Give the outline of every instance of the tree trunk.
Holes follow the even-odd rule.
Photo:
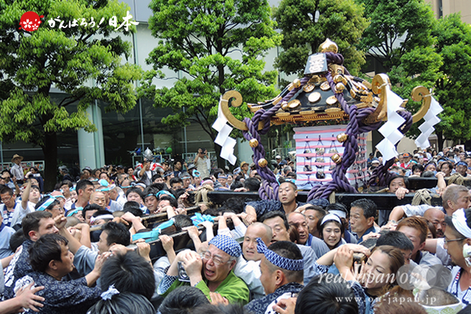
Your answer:
[[[45,133],[44,145],[42,148],[44,154],[45,162],[45,177],[44,179],[45,183],[44,188],[46,193],[52,191],[56,183],[57,165],[57,135],[55,131],[51,133]]]
[[[438,147],[438,152],[443,151],[443,143],[444,145],[443,133],[440,131],[436,130],[435,133],[437,135]]]

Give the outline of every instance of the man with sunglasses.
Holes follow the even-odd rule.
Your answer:
[[[201,256],[196,252],[187,250],[183,251],[178,254],[160,283],[158,293],[164,297],[179,286],[188,285],[194,286],[202,291],[211,302],[228,304],[237,303],[247,304],[249,300],[249,290],[244,281],[235,275],[232,271],[236,264],[236,260],[242,253],[240,246],[235,240],[228,236],[224,235],[218,235],[210,241],[208,250],[202,253]],[[184,268],[189,279],[184,281],[179,265]]]

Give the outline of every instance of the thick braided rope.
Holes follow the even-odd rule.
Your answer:
[[[328,198],[333,191],[345,191],[351,193],[357,193],[356,189],[349,183],[346,173],[349,167],[354,163],[358,149],[357,137],[360,133],[367,132],[377,129],[380,125],[380,122],[369,125],[363,123],[364,119],[374,112],[374,108],[369,108],[359,109],[355,106],[349,106],[343,97],[343,93],[340,92],[335,94],[337,99],[341,105],[343,110],[349,115],[350,119],[347,128],[346,133],[348,136],[347,140],[343,143],[344,151],[342,162],[336,166],[332,173],[332,181],[324,185],[318,185],[313,187],[309,193],[308,200],[316,198]],[[326,53],[328,62],[343,65],[343,55],[332,53]],[[332,90],[335,91],[335,84],[330,73],[326,73],[326,77]]]
[[[356,153],[358,150],[357,136],[359,133],[359,122],[357,114],[360,110],[355,106],[348,106],[343,96],[343,93],[340,92],[335,94],[336,97],[343,109],[350,117],[346,132],[348,136],[347,140],[342,145],[344,148],[344,152],[341,163],[335,167],[332,173],[332,181],[331,181],[324,185],[317,185],[312,188],[308,195],[308,201],[317,198],[323,198],[327,199],[333,191],[345,191],[351,193],[356,193],[356,189],[348,182],[348,178],[345,176],[348,169],[354,162],[356,158]],[[326,73],[326,77],[332,91],[336,91],[334,82],[330,73]],[[330,56],[333,54],[328,54],[328,61],[330,62]]]
[[[261,109],[257,111],[251,119],[245,117],[244,121],[248,127],[248,131],[243,131],[243,135],[246,140],[256,139],[258,141],[258,145],[252,149],[254,153],[254,160],[258,174],[262,177],[263,182],[259,190],[259,194],[262,199],[278,199],[278,189],[279,185],[277,181],[276,177],[269,167],[260,167],[258,161],[266,156],[265,150],[262,144],[260,135],[266,134],[270,127],[270,118],[280,109],[282,101],[287,101],[293,97],[299,90],[299,88],[293,88],[279,103],[268,110]],[[301,86],[305,84],[309,79],[309,77],[304,77],[301,81]],[[262,130],[258,131],[259,122],[263,122],[264,126]]]

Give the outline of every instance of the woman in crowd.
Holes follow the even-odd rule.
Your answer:
[[[346,244],[332,250],[316,261],[315,266],[318,274],[326,273],[329,268],[334,262],[340,273],[343,278],[348,281],[352,288],[358,304],[359,314],[374,314],[375,299],[387,293],[396,283],[396,275],[400,267],[404,265],[404,256],[400,250],[392,246],[386,245],[375,247],[371,253],[365,247],[358,245]],[[354,271],[353,256],[354,251],[369,255],[368,259],[362,263],[360,271]]]
[[[340,218],[334,214],[328,214],[320,221],[318,227],[320,237],[326,244],[331,250],[340,246],[347,242],[343,239],[343,235],[345,230]]]

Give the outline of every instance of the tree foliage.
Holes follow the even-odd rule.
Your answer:
[[[115,28],[107,23],[114,15],[119,23],[129,10],[127,5],[116,0],[111,1],[67,0],[69,1],[35,0],[14,1],[10,0],[0,0],[0,91],[0,122],[0,137],[2,141],[13,141],[22,140],[41,147],[45,156],[47,188],[51,188],[55,182],[57,159],[57,134],[70,129],[75,130],[83,128],[90,133],[96,129],[87,115],[86,109],[95,99],[107,102],[106,111],[116,110],[127,111],[135,105],[136,99],[133,82],[141,77],[140,68],[121,61],[121,56],[129,57],[132,47],[120,37],[114,36]],[[43,22],[37,30],[30,32],[19,30],[20,17],[27,11],[33,11],[44,16]],[[59,102],[55,102],[51,96],[51,88],[56,88],[67,95]],[[65,22],[66,28],[59,28],[59,21],[53,25],[47,22],[58,17]],[[128,35],[136,28],[131,25],[130,29],[120,28],[119,33]],[[77,27],[68,27],[68,22],[78,21]],[[69,109],[72,104],[77,105],[76,112]],[[93,17],[96,27],[88,25]],[[81,26],[82,18],[87,24]],[[90,80],[94,80],[96,84],[90,84]],[[103,18],[104,23],[97,26]]]
[[[199,123],[213,141],[218,133],[210,127],[217,115],[217,106],[221,95],[226,91],[235,89],[240,92],[246,101],[255,102],[276,96],[275,83],[276,71],[264,72],[265,62],[263,58],[268,49],[275,47],[282,37],[273,30],[274,24],[270,19],[270,9],[266,0],[153,0],[150,6],[154,13],[149,22],[153,36],[159,38],[158,46],[151,52],[147,61],[153,65],[153,70],[146,74],[147,81],[143,86],[143,92],[154,100],[154,107],[168,107],[173,109],[174,114],[163,119],[164,123],[181,126],[193,122]],[[152,81],[156,76],[163,77],[161,70],[167,68],[183,75],[171,88],[157,88]],[[248,115],[247,108],[243,105],[233,111],[241,118]],[[220,149],[216,144],[215,149],[218,153]]]
[[[435,49],[440,55],[443,60],[440,69],[442,74],[435,83],[435,95],[444,109],[440,117],[442,121],[436,127],[439,138],[452,140],[456,143],[461,143],[471,139],[471,119],[468,118],[471,111],[471,101],[469,97],[471,94],[471,27],[469,24],[462,22],[459,14],[454,14],[441,19],[433,30],[432,34],[436,39]]]
[[[359,42],[363,32],[368,25],[367,21],[363,16],[363,6],[358,4],[353,0],[282,0],[279,6],[275,11],[274,16],[283,35],[281,46],[283,49],[276,61],[276,67],[288,74],[297,74],[302,73],[309,55],[317,52],[320,44],[328,38],[337,43],[340,52],[345,57],[345,65],[352,73],[357,74],[361,66],[365,63],[363,51],[359,51],[356,46]]]
[[[431,31],[434,24],[434,20],[433,13],[429,5],[425,4],[424,0],[357,0],[365,5],[365,16],[372,21],[365,31],[362,38],[360,47],[366,50],[370,50],[373,56],[379,60],[388,71],[401,63],[401,57],[405,54],[413,50],[417,47],[429,47],[432,43]]]
[[[459,14],[454,14],[435,21],[431,7],[422,0],[361,0],[365,5],[366,16],[371,19],[371,24],[365,32],[362,41],[362,47],[376,53],[379,60],[385,68],[390,70],[389,75],[394,90],[404,98],[409,98],[407,108],[413,112],[419,109],[420,103],[413,102],[410,96],[414,87],[421,85],[434,90],[434,96],[445,110],[440,114],[441,122],[435,127],[439,142],[439,149],[441,149],[445,138],[457,142],[461,142],[471,139],[471,120],[466,118],[471,110],[471,102],[468,96],[471,92],[471,26],[462,22]],[[407,136],[414,137],[421,133],[418,127],[422,121],[413,125]]]

